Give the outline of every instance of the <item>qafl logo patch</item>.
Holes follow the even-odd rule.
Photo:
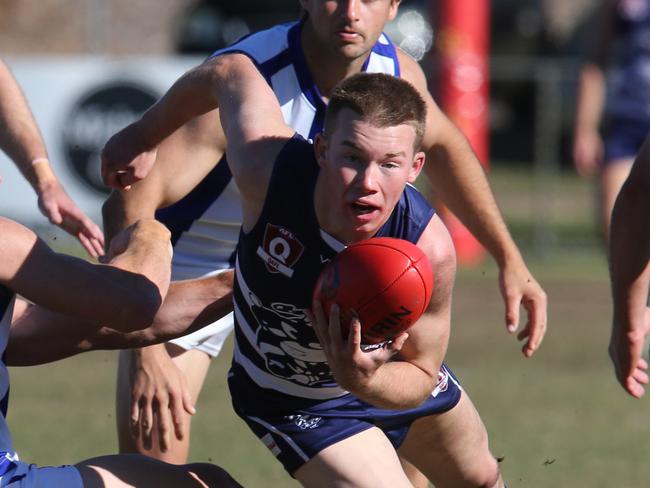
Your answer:
[[[293,276],[294,271],[292,268],[298,260],[304,251],[304,247],[300,241],[296,238],[292,232],[282,227],[271,224],[267,224],[262,245],[258,247],[257,254],[265,263],[267,270],[272,273],[280,273],[290,278]]]

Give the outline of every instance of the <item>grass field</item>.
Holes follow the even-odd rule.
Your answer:
[[[518,239],[525,241],[531,268],[549,294],[549,331],[543,347],[532,360],[523,359],[517,342],[506,334],[503,325],[503,305],[498,291],[496,269],[491,263],[460,272],[455,291],[452,337],[448,360],[476,404],[488,428],[494,454],[504,458],[502,468],[510,487],[543,487],[632,488],[650,485],[650,414],[648,400],[634,401],[617,385],[606,353],[611,313],[605,261],[592,232],[588,187],[568,176],[554,186],[553,211],[547,214],[553,237],[542,250],[531,242],[535,231],[526,208],[536,196],[526,174],[495,171],[493,182],[503,209]],[[115,354],[101,352],[70,359],[50,366],[12,370],[12,397],[8,416],[22,459],[43,464],[62,463],[116,451],[113,407]],[[225,380],[230,350],[214,361],[195,419],[191,460],[219,462],[247,487],[297,487],[231,410]]]

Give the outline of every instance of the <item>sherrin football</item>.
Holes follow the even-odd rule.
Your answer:
[[[356,311],[361,324],[362,344],[378,344],[391,339],[414,324],[426,309],[431,297],[434,279],[429,260],[417,246],[408,241],[395,238],[381,237],[366,240],[350,245],[329,262],[319,276],[313,294],[322,304],[327,317],[332,304],[338,304],[341,312],[341,325],[346,338],[349,330],[350,320]]]

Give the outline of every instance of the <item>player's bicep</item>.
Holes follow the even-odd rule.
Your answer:
[[[0,235],[3,237],[0,240],[0,254],[2,261],[2,266],[0,266],[0,283],[10,288],[14,291],[20,291],[15,288],[17,275],[24,263],[33,252],[38,242],[38,237],[32,231],[21,225],[9,219],[0,217]]]

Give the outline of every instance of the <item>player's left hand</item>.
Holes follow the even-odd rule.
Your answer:
[[[135,360],[129,373],[131,389],[130,426],[131,433],[134,439],[141,438],[142,442],[146,449],[151,449],[153,444],[153,431],[157,434],[160,450],[165,453],[172,444],[172,436],[181,441],[187,433],[188,427],[185,420],[186,414],[193,415],[195,412],[186,378],[184,374],[173,361],[162,344],[140,349],[138,354],[134,353]]]
[[[512,334],[516,332],[519,326],[520,316],[520,307],[523,306],[527,313],[527,323],[517,336],[517,340],[526,340],[522,350],[525,357],[531,357],[541,344],[547,329],[547,295],[539,284],[522,261],[515,265],[506,265],[501,268],[499,277],[500,289],[506,305],[505,319],[507,331]]]
[[[94,257],[102,256],[104,249],[104,238],[103,233],[97,225],[81,211],[68,195],[57,180],[50,180],[38,193],[38,204],[43,215],[47,217],[51,223],[60,227],[73,236],[77,238],[88,254]]]
[[[325,315],[321,303],[316,299],[312,305],[312,309],[305,311],[318,337],[333,374],[340,386],[352,392],[370,382],[375,372],[401,349],[408,336],[406,332],[399,335],[382,347],[366,352],[361,349],[361,325],[358,318],[352,318],[347,338],[343,336],[341,326],[339,305],[332,305],[328,320]]]

